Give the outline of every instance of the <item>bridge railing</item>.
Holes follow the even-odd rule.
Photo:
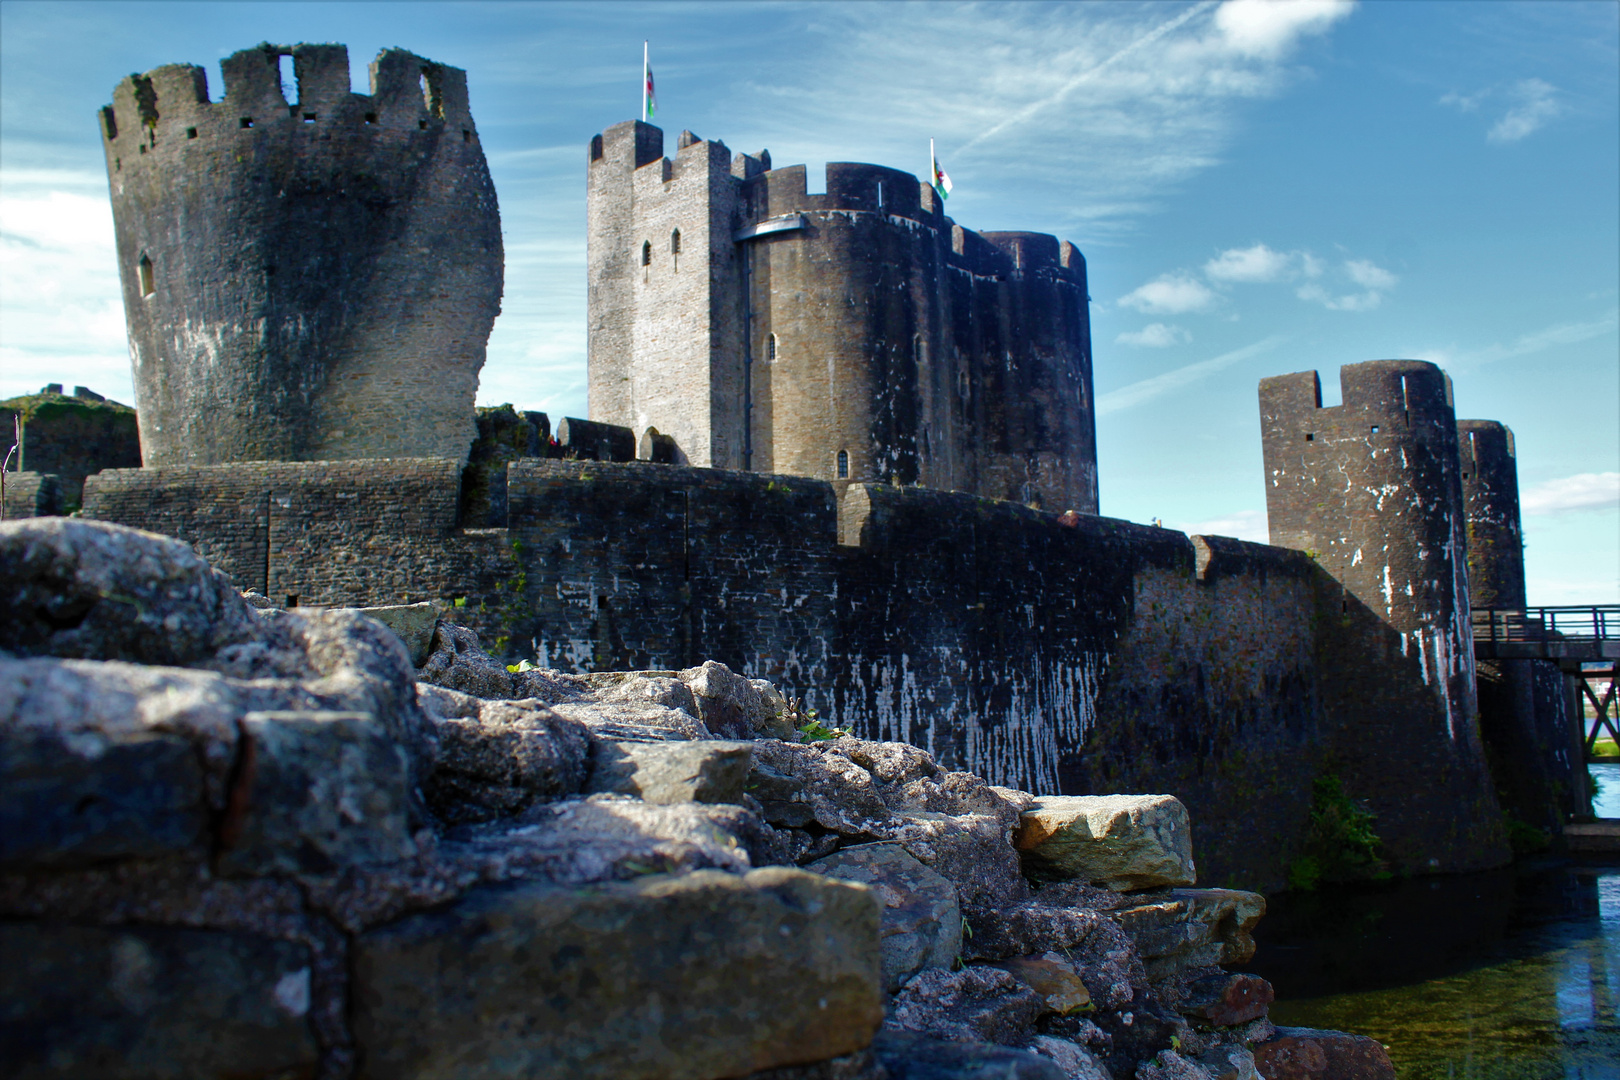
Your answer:
[[[1485,608],[1473,610],[1473,632],[1476,644],[1620,641],[1620,605],[1534,606],[1518,609]]]

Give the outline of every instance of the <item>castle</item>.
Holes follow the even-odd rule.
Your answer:
[[[682,132],[674,158],[664,157],[662,130],[636,120],[610,128],[590,141],[588,181],[589,399],[592,419],[670,436],[681,463],[845,481],[914,484],[1092,514],[1098,506],[1086,267],[1074,245],[1031,232],[976,233],[951,221],[935,188],[904,172],[866,164],[830,163],[824,194],[809,194],[803,165],[773,170],[768,152],[732,155],[725,145]]]
[[[1483,735],[1469,608],[1524,601],[1511,435],[1497,423],[1456,420],[1446,375],[1423,361],[1379,361],[1343,369],[1344,405],[1323,409],[1315,372],[1265,379],[1260,392],[1272,547],[1098,517],[1085,263],[1074,246],[1032,233],[972,233],[945,217],[932,189],[903,171],[830,164],[825,194],[808,194],[804,172],[683,133],[671,159],[657,127],[627,122],[592,138],[588,149],[590,421],[487,409],[474,423],[473,386],[501,286],[498,217],[460,73],[396,50],[378,57],[370,97],[348,94],[338,46],[259,47],[228,58],[226,98],[208,103],[199,68],[176,65],[124,81],[104,117],[146,467],[104,470],[85,481],[84,514],[182,537],[235,580],[289,605],[440,601],[505,654],[575,671],[680,668],[711,658],[775,683],[859,735],[917,743],[947,762],[1032,791],[1171,791],[1192,809],[1210,878],[1276,886],[1303,845],[1315,780],[1330,778],[1374,811],[1394,870],[1495,866],[1507,859],[1499,788],[1526,819],[1555,826],[1584,805],[1556,673],[1502,668]],[[273,73],[286,54],[300,73],[296,105],[281,97]],[[1536,763],[1506,786],[1491,771],[1492,754]]]

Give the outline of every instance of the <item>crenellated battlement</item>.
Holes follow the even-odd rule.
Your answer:
[[[205,69],[191,64],[168,65],[122,80],[100,113],[145,459],[149,465],[427,455],[463,458],[473,435],[472,404],[488,334],[499,308],[504,263],[495,193],[469,110],[466,73],[398,49],[384,50],[370,67],[370,94],[351,93],[347,49],[340,44],[264,45],[232,54],[223,61],[224,96],[211,101]],[[282,58],[292,57],[293,83],[282,87]]]
[[[478,135],[469,110],[465,72],[398,49],[384,50],[370,66],[370,94],[351,93],[348,48],[329,44],[282,46],[265,43],[223,59],[224,97],[211,101],[206,69],[192,64],[167,65],[123,79],[114,90],[112,103],[101,110],[102,128],[111,173],[139,167],[142,159],[161,144],[195,150],[224,138],[235,152],[268,139],[295,137],[311,142],[331,142],[335,132],[344,144],[359,135],[394,142],[402,135],[475,143]],[[280,58],[293,58],[294,82],[290,99],[281,81]]]

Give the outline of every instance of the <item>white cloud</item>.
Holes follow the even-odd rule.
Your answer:
[[[1098,416],[1104,416],[1131,408],[1205,378],[1238,362],[1268,351],[1286,339],[1280,336],[1274,336],[1205,361],[1189,365],[1106,393],[1098,397],[1096,409]]]
[[[1264,544],[1270,543],[1267,513],[1263,511],[1243,510],[1226,515],[1196,522],[1176,522],[1173,527],[1190,535],[1223,536]]]
[[[1191,334],[1182,327],[1160,323],[1153,323],[1136,332],[1123,332],[1116,337],[1116,342],[1139,347],[1161,348],[1191,341]]]
[[[114,243],[111,207],[102,181],[101,194],[75,177],[5,172],[0,182],[0,291],[6,310],[0,326],[0,397],[33,392],[47,382],[86,385],[116,400],[132,401],[133,391]]]
[[[1575,511],[1620,508],[1620,472],[1584,473],[1539,483],[1523,492],[1520,501],[1522,513],[1528,516],[1554,516]]]
[[[1397,276],[1367,260],[1350,260],[1345,263],[1345,270],[1352,281],[1368,290],[1386,292],[1392,290],[1399,280]]]
[[[1563,111],[1558,88],[1540,78],[1526,78],[1507,86],[1487,87],[1472,94],[1448,93],[1439,98],[1440,104],[1466,112],[1477,112],[1486,102],[1505,98],[1509,106],[1487,133],[1487,140],[1494,143],[1509,143],[1519,141],[1538,130]]]
[[[1291,50],[1301,36],[1324,33],[1353,10],[1355,0],[1227,0],[1216,13],[1215,22],[1229,46],[1235,51],[1245,55],[1272,58],[1280,56]]]
[[[1261,243],[1248,248],[1227,250],[1205,264],[1203,273],[1212,280],[1222,282],[1264,283],[1282,280],[1292,274],[1297,261],[1294,255],[1278,252]]]
[[[1118,304],[1148,313],[1177,314],[1204,311],[1212,307],[1219,298],[1213,290],[1183,271],[1164,275],[1137,288],[1120,299]]]
[[[1490,130],[1487,136],[1488,141],[1501,143],[1518,141],[1540,128],[1561,111],[1560,103],[1556,99],[1557,88],[1539,79],[1532,78],[1518,81],[1509,93],[1515,99],[1515,103]]]
[[[1319,303],[1331,310],[1360,312],[1373,310],[1380,306],[1385,295],[1398,284],[1398,276],[1367,260],[1346,260],[1342,266],[1343,275],[1363,291],[1336,295],[1317,281],[1307,282],[1295,291],[1299,299]],[[1317,278],[1322,272],[1321,264],[1313,259],[1308,276]]]

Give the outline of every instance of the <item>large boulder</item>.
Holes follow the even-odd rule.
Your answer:
[[[180,540],[119,526],[73,518],[38,518],[0,522],[0,594],[8,598],[5,618],[0,619],[0,649],[15,655],[116,660],[186,667],[208,659],[225,646],[255,639],[260,621],[228,580]]]
[[[872,888],[882,903],[882,955],[885,986],[892,993],[914,975],[929,968],[948,968],[957,961],[962,939],[962,923],[956,887],[895,844],[881,843],[848,848],[808,864],[807,869],[827,876],[857,882]]]
[[[1247,962],[1253,956],[1255,947],[1252,931],[1266,910],[1264,897],[1255,893],[1222,889],[1177,889],[1139,897],[1139,901],[1112,912],[1144,961],[1149,978],[1156,983],[1186,969]]]
[[[533,884],[477,890],[447,909],[415,915],[362,936],[354,945],[354,1030],[366,1053],[363,1075],[372,1078],[524,1077],[528,1080],[717,1080],[769,1068],[823,1060],[865,1048],[882,1019],[878,905],[870,890],[784,867],[735,874],[707,871],[580,889]]]
[[[1253,1049],[1256,1068],[1268,1080],[1394,1080],[1395,1070],[1382,1044],[1370,1037],[1329,1030],[1278,1027],[1272,1039],[1258,1044]]]
[[[229,931],[170,927],[94,927],[42,920],[0,923],[0,1052],[5,1074],[13,1080],[53,1077],[152,1078],[156,1080],[190,1080],[197,1077],[240,1077],[261,1080],[314,1074],[319,1052],[311,1025],[311,960],[307,948],[293,943]]]
[[[1037,880],[1079,880],[1121,891],[1194,884],[1195,870],[1192,856],[1190,819],[1181,801],[1169,795],[1108,795],[1104,796],[1044,796],[1022,813],[1014,838],[1027,874]]]

